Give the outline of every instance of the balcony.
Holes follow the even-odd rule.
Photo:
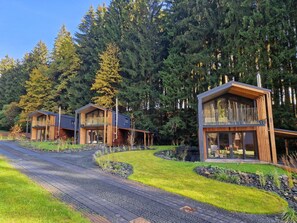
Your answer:
[[[45,127],[47,126],[45,125],[49,125],[49,121],[48,124],[46,124],[46,121],[44,120],[40,121],[33,121],[32,123],[32,127]]]
[[[264,125],[265,123],[261,120],[258,119],[258,113],[257,108],[246,108],[242,109],[225,109],[217,110],[219,109],[208,111],[208,114],[204,114],[203,121],[203,125],[212,126],[222,126],[220,125],[226,126],[251,125]]]
[[[86,121],[81,123],[81,126],[84,127],[89,127],[104,126],[104,117],[100,117],[98,118],[87,118]],[[106,124],[110,124],[107,120],[106,118]]]

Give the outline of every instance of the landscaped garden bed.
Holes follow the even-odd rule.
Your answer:
[[[238,171],[209,165],[210,166],[200,166],[195,168],[195,170],[198,174],[208,178],[215,179],[220,181],[225,182],[241,185],[255,187],[259,189],[262,189],[267,191],[276,193],[283,198],[288,201],[290,207],[297,211],[297,178],[293,174],[288,172],[287,175],[280,175],[276,170],[270,174],[264,174],[263,172],[251,173],[246,173]]]
[[[86,150],[97,148],[97,147],[92,146],[88,145],[88,146],[85,145],[73,144],[67,141],[41,141],[43,142],[38,141],[20,140],[18,141],[20,145],[26,148],[34,150],[50,152],[70,152]]]
[[[199,151],[197,147],[183,146],[179,146],[179,147],[169,150],[162,150],[155,153],[155,155],[161,158],[169,160],[182,161],[187,161],[194,162],[199,161]]]
[[[255,188],[221,182],[210,179],[199,175],[193,171],[195,167],[205,165],[205,163],[193,162],[180,162],[161,159],[153,153],[171,149],[172,148],[168,147],[157,147],[156,151],[149,150],[143,151],[133,151],[109,153],[99,153],[99,156],[93,156],[98,164],[108,162],[112,165],[113,162],[118,163],[127,163],[133,166],[133,173],[128,178],[145,184],[163,189],[170,192],[179,194],[193,199],[199,201],[205,202],[230,211],[259,214],[278,214],[283,212],[287,207],[287,202],[274,193],[268,192]],[[263,169],[277,169],[281,172],[283,170],[270,165],[263,165]],[[245,168],[246,166],[237,165],[241,168]]]
[[[93,159],[101,169],[105,172],[107,172],[120,177],[127,178],[132,174],[133,174],[133,166],[127,163],[117,161],[115,158],[114,153],[129,151],[131,151],[150,150],[150,148],[140,147],[129,147],[124,146],[120,147],[102,147],[98,149],[93,156]],[[105,160],[101,160],[100,157],[109,154],[110,154],[110,161],[109,159]]]

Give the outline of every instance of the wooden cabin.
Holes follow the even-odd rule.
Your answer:
[[[131,121],[129,116],[122,114],[117,114],[116,112],[109,109],[103,108],[94,104],[89,104],[80,108],[75,111],[75,124],[76,122],[75,131],[75,141],[81,144],[103,144],[109,146],[136,145],[151,146],[153,143],[153,135],[149,131],[133,129],[131,127]]]
[[[275,141],[275,137],[272,110],[271,90],[254,86],[238,82],[232,81],[212,89],[197,96],[198,100],[198,131],[200,158],[201,161],[217,159],[255,160],[276,163],[277,159]]]
[[[44,141],[51,140],[64,139],[64,140],[73,138],[74,136],[74,117],[66,115],[61,115],[60,126],[60,130],[59,127],[59,114],[51,112],[38,110],[29,114],[29,116],[31,123],[31,140]]]

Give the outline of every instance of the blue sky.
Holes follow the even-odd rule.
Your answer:
[[[55,39],[59,30],[64,23],[67,29],[73,34],[78,30],[78,26],[91,5],[95,8],[99,5],[104,4],[109,5],[109,0],[0,0],[0,59],[7,55],[16,59],[21,59],[26,52],[30,52],[40,39],[41,40],[46,43],[50,51],[51,50]]]

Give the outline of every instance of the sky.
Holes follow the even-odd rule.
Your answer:
[[[22,59],[25,53],[33,51],[32,50],[40,40],[44,42],[51,51],[56,37],[63,23],[73,36],[78,30],[78,26],[91,5],[95,8],[99,5],[103,4],[108,5],[111,0],[0,0],[0,60],[7,55],[16,59]]]

